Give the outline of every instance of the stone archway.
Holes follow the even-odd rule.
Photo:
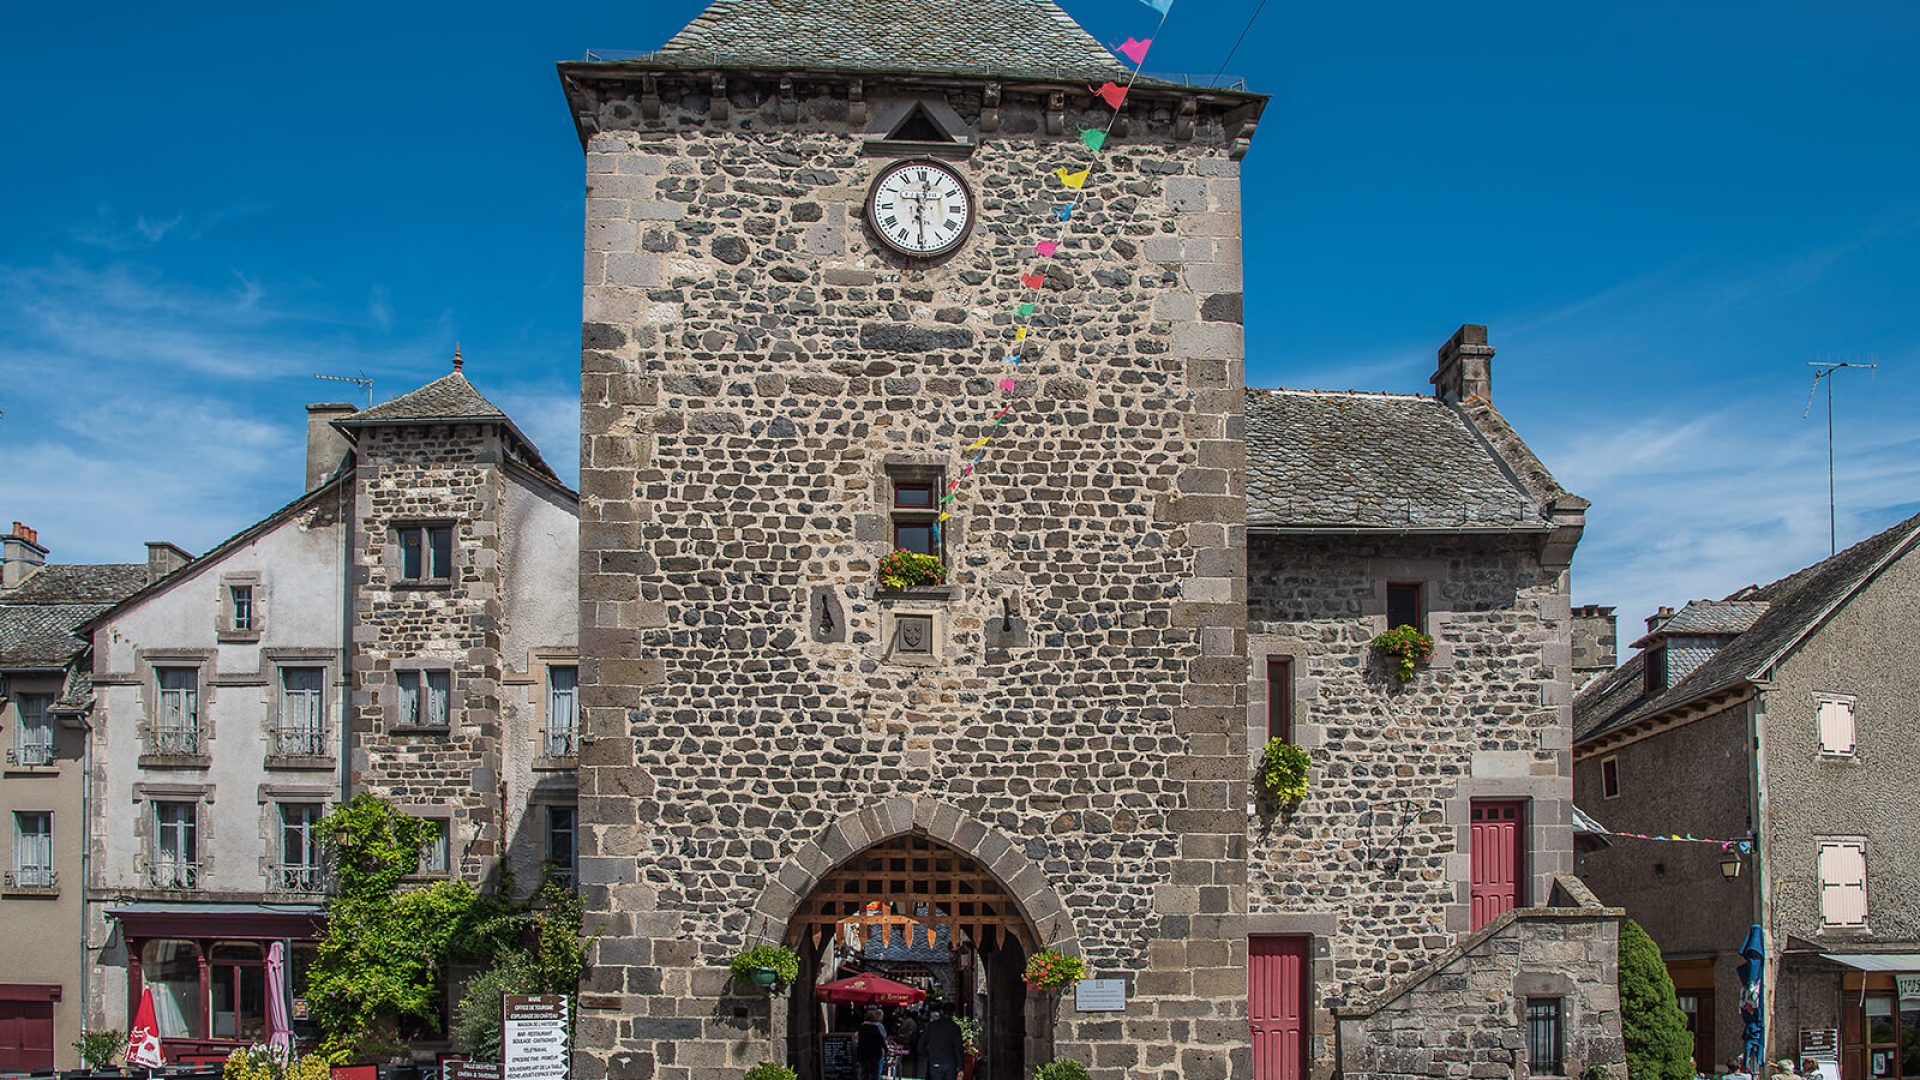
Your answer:
[[[897,798],[840,820],[795,852],[770,883],[755,908],[765,937],[783,940],[802,955],[802,978],[792,989],[783,1025],[788,1060],[805,1080],[822,1080],[820,1048],[823,1029],[833,1021],[814,1004],[814,978],[831,950],[837,921],[876,899],[937,929],[940,940],[952,944],[957,969],[964,966],[967,1001],[950,1003],[983,1008],[987,1059],[978,1080],[1025,1080],[1030,1062],[1047,1060],[1051,1050],[1054,1020],[1039,997],[1027,994],[1018,976],[1028,954],[1036,947],[1075,948],[1075,934],[1065,906],[1038,869],[1004,836],[941,802]]]

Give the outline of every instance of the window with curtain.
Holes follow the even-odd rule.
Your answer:
[[[48,812],[17,812],[13,815],[15,832],[14,857],[14,883],[20,887],[51,888],[55,883],[52,824],[52,814]]]
[[[574,666],[548,668],[549,696],[544,751],[549,756],[569,756],[578,752],[578,671]]]
[[[21,765],[48,765],[54,762],[55,731],[54,722],[49,710],[52,702],[52,695],[34,694],[16,694],[14,700],[18,720],[15,736],[15,758]]]
[[[201,1036],[202,1011],[198,948],[194,942],[181,940],[153,940],[146,943],[142,951],[141,973],[143,984],[152,990],[158,1034],[163,1038],[185,1038]]]
[[[318,667],[282,667],[280,671],[281,694],[279,719],[275,732],[275,748],[278,753],[288,755],[322,756],[327,753],[325,720],[325,669]]]
[[[451,726],[451,674],[448,670],[400,671],[395,676],[398,687],[397,721],[400,725],[433,728],[447,728]]]
[[[191,754],[199,752],[198,709],[198,669],[189,667],[163,667],[155,669],[158,703],[155,727],[155,752]]]
[[[197,804],[192,802],[157,801],[153,804],[154,824],[155,829],[151,879],[154,886],[162,888],[196,888],[198,871]]]
[[[244,632],[254,630],[254,599],[252,585],[234,585],[229,587],[230,620],[231,630]]]
[[[571,887],[574,883],[577,863],[577,810],[571,806],[548,806],[547,811],[547,862],[549,875],[556,881]]]
[[[318,825],[324,809],[319,803],[280,803],[279,810],[281,828],[277,870],[277,883],[282,890],[301,892],[315,892],[320,888],[322,863]]]
[[[450,871],[450,828],[447,818],[427,819],[432,831],[421,852],[420,873],[430,875],[444,875]]]

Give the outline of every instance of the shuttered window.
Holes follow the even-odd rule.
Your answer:
[[[1818,724],[1821,753],[1831,755],[1853,755],[1855,748],[1854,705],[1852,699],[1834,698],[1819,698],[1818,703]]]
[[[1825,928],[1864,927],[1867,917],[1866,872],[1864,841],[1850,840],[1846,841],[1821,841],[1818,850],[1818,871],[1821,887],[1822,920]]]

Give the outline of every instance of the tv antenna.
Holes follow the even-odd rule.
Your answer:
[[[1822,380],[1826,380],[1826,410],[1829,493],[1830,555],[1837,554],[1837,519],[1835,489],[1833,407],[1833,387],[1832,376],[1842,369],[1856,369],[1877,370],[1878,363],[1832,362],[1809,362],[1808,366],[1816,368],[1807,404],[1803,412],[1803,420],[1809,415],[1814,398],[1820,388]]]
[[[317,380],[333,381],[351,383],[364,390],[367,396],[367,407],[371,409],[373,402],[373,390],[374,380],[366,375],[362,368],[358,377],[317,374],[312,375]]]

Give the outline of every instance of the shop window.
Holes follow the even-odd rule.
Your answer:
[[[264,1041],[266,1034],[264,957],[260,945],[252,943],[223,943],[214,945],[209,955],[211,1037],[227,1039],[243,1039],[253,1042]]]
[[[296,1038],[302,1041],[316,1041],[322,1036],[317,1024],[313,1019],[310,999],[310,971],[317,959],[317,945],[294,943],[288,953],[288,973],[289,995],[291,999],[290,1022]]]
[[[163,1038],[187,1038],[200,1036],[203,1026],[198,946],[190,940],[148,940],[141,952],[141,975],[144,986],[152,990],[158,1034]]]
[[[1388,583],[1387,588],[1387,618],[1388,630],[1408,626],[1423,633],[1426,632],[1424,606],[1422,600],[1422,585],[1418,583]]]
[[[1294,742],[1292,700],[1293,694],[1292,660],[1283,658],[1269,658],[1267,665],[1266,691],[1267,697],[1267,735],[1269,739],[1278,739],[1290,743]]]
[[[1563,1045],[1562,998],[1528,998],[1526,1006],[1529,1072],[1534,1075],[1563,1075]]]

